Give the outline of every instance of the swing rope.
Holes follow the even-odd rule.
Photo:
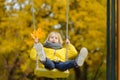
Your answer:
[[[34,31],[37,29],[36,26],[35,21],[34,8],[34,2],[31,0],[31,7],[32,15],[32,19],[33,23]],[[38,63],[38,54],[36,54],[36,69],[38,69],[39,68]]]
[[[68,12],[69,14],[69,0],[66,0],[66,39],[68,39],[68,27],[69,17]],[[68,44],[66,42],[66,62],[68,59]]]
[[[32,14],[32,18],[34,29],[35,31],[36,29],[35,19],[34,12],[34,4],[32,0],[31,1],[31,6]]]

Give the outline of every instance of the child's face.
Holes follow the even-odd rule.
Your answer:
[[[49,37],[49,41],[53,43],[58,43],[59,42],[58,37],[56,34],[53,34]]]

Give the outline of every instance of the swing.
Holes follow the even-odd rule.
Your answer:
[[[56,69],[50,70],[49,70],[45,68],[44,67],[44,66],[41,62],[39,66],[38,61],[38,56],[36,50],[34,48],[31,50],[30,57],[32,60],[36,60],[36,67],[34,71],[34,74],[39,77],[43,77],[52,78],[67,78],[69,75],[69,71],[68,70],[64,71],[60,71]],[[67,1],[66,4],[66,22],[67,20],[66,27],[66,38],[68,38],[68,0],[65,1]],[[35,29],[36,25],[35,27],[34,16],[33,5],[33,1],[31,0],[32,4],[32,15],[33,19],[34,31],[36,28]],[[67,55],[68,51],[68,45],[66,45],[66,61],[68,58],[68,53]]]
[[[34,71],[34,74],[39,77],[43,77],[54,78],[67,78],[69,75],[69,71],[68,70],[64,71],[60,71],[56,69],[50,70],[49,70],[43,67],[45,66],[41,63],[40,64],[39,57],[38,58],[37,54],[35,55],[36,52],[37,53],[35,49],[33,48],[31,49],[30,58],[35,61],[36,59],[36,67]],[[39,63],[39,64],[38,65],[38,63]]]

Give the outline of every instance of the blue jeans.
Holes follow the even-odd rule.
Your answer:
[[[71,60],[64,62],[59,62],[51,61],[51,60],[47,58],[45,62],[41,62],[44,64],[45,68],[49,69],[50,70],[54,69],[55,68],[62,71],[66,71],[65,70],[77,67],[77,65],[75,61],[76,60]]]

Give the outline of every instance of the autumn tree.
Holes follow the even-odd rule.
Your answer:
[[[1,74],[0,79],[3,80],[20,80],[18,79],[24,80],[43,79],[45,78],[38,78],[38,77],[34,75],[35,61],[31,60],[29,57],[29,53],[34,43],[34,42],[30,34],[35,32],[33,31],[38,29],[38,33],[42,34],[42,38],[41,36],[39,40],[42,44],[43,43],[48,33],[54,30],[59,32],[61,33],[64,40],[65,40],[66,36],[65,37],[66,31],[66,0],[33,0],[34,4],[32,8],[32,4],[31,1],[27,0],[21,0],[15,1],[13,0],[9,1],[5,0],[7,1],[2,0],[0,3],[0,56],[0,70]],[[82,46],[88,48],[89,54],[86,60],[84,65],[82,67],[72,70],[70,75],[72,75],[68,77],[68,80],[72,79],[73,80],[85,80],[99,80],[97,79],[105,80],[105,74],[106,76],[105,68],[106,63],[105,59],[106,53],[106,7],[106,1],[102,0],[69,0],[69,24],[68,35],[71,42],[75,46],[78,51],[78,53]],[[33,9],[34,13],[34,20],[32,15],[32,10]],[[33,22],[33,19],[35,23],[35,27],[33,23]]]

